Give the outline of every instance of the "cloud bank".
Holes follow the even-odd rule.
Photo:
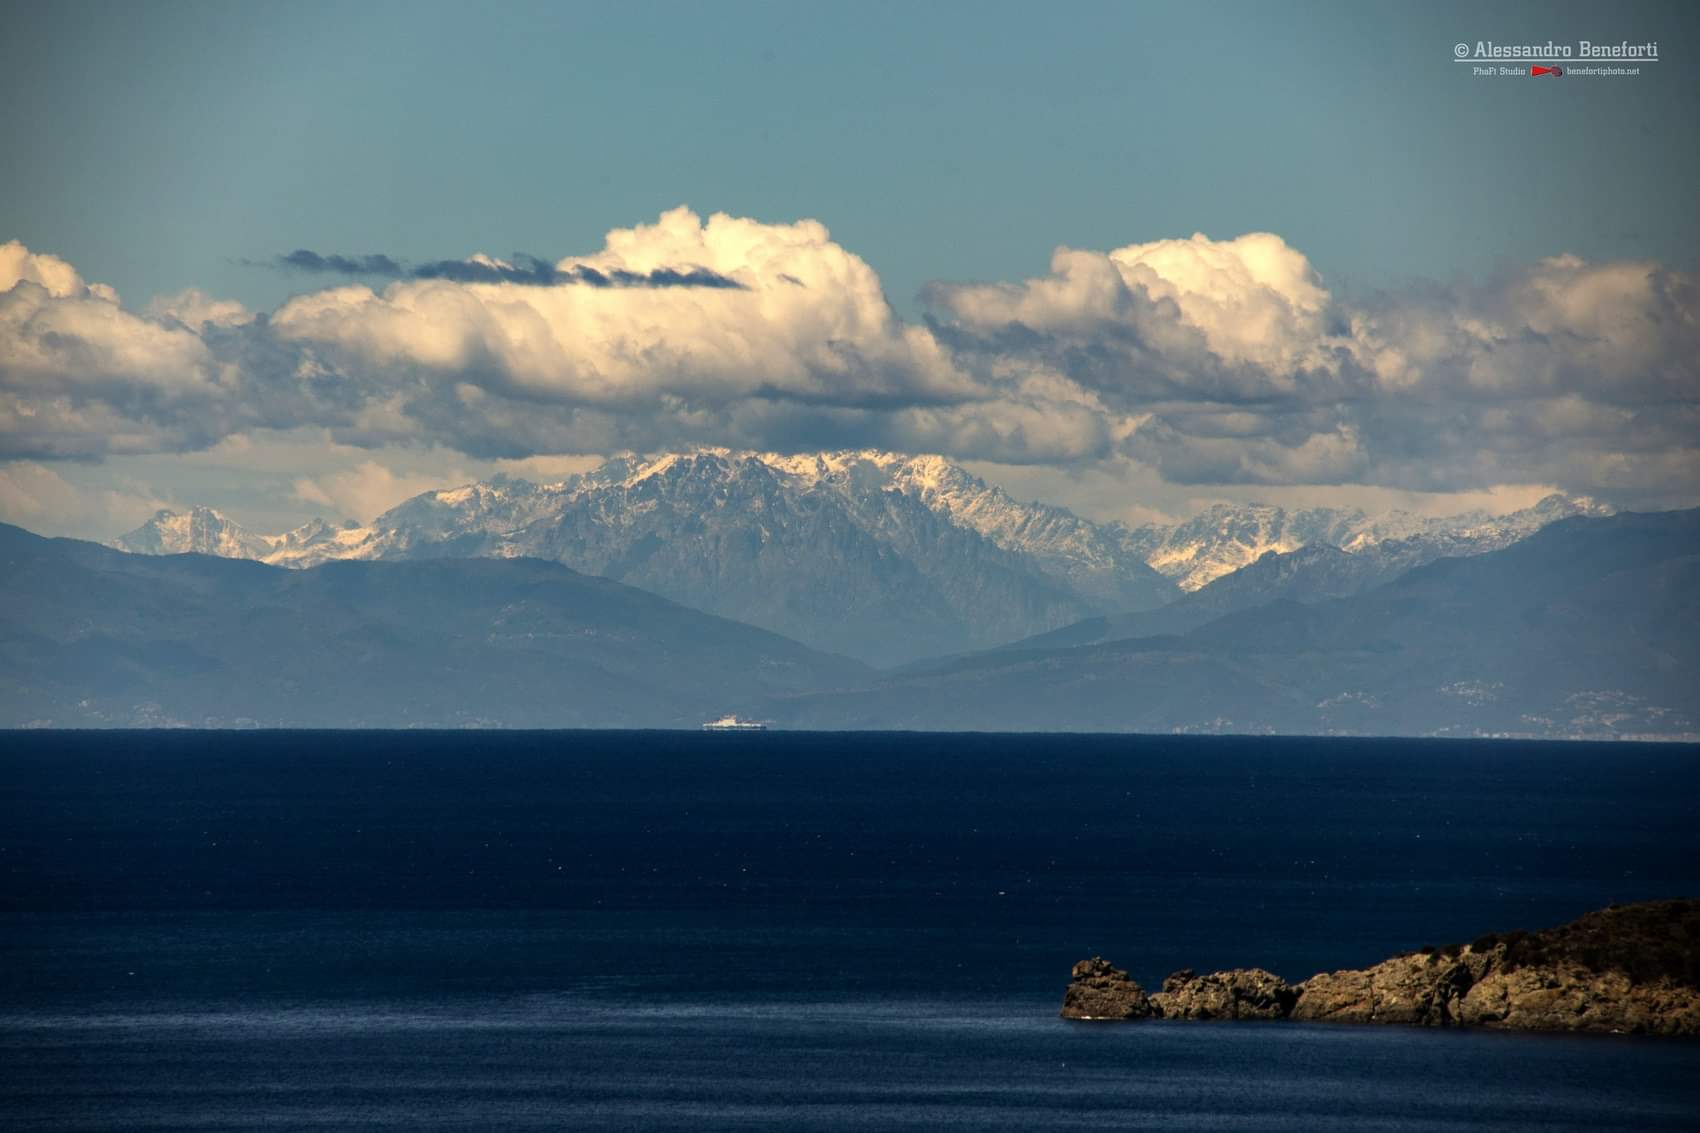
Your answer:
[[[1628,504],[1691,501],[1700,493],[1700,301],[1692,274],[1650,261],[1589,262],[1559,254],[1479,286],[1424,286],[1347,302],[1332,294],[1308,257],[1272,233],[1162,240],[1101,251],[1058,248],[1046,272],[1021,281],[929,284],[919,325],[896,316],[873,269],[813,220],[782,224],[676,209],[645,225],[609,232],[602,250],[553,262],[485,257],[410,266],[385,255],[345,256],[299,251],[284,258],[295,270],[388,282],[347,282],[306,293],[262,315],[194,291],[153,300],[140,314],[56,256],[0,244],[0,460],[41,461],[195,451],[256,430],[319,429],[341,446],[440,446],[483,460],[713,443],[781,450],[870,445],[1074,471],[1119,465],[1183,485],[1360,485],[1426,491],[1486,490],[1502,484],[1554,484]],[[397,490],[375,466],[353,480],[297,479],[301,499],[368,501]]]

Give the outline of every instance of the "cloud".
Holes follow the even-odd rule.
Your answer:
[[[86,281],[66,262],[54,256],[32,253],[15,241],[0,246],[0,457],[95,458],[106,453],[193,447],[215,440],[223,427],[217,405],[223,384],[232,377],[208,349],[201,335],[175,318],[149,319],[125,311],[111,287]]]
[[[896,315],[874,270],[813,219],[781,224],[681,208],[607,236],[600,250],[550,263],[526,256],[407,265],[383,255],[291,254],[295,269],[381,279],[318,288],[260,315],[193,290],[154,300],[138,315],[60,258],[0,244],[0,458],[97,460],[122,454],[192,452],[263,430],[309,430],[347,451],[450,451],[478,461],[717,444],[779,451],[875,445],[1065,472],[1114,469],[1132,489],[1314,486],[1445,493],[1547,483],[1631,503],[1700,499],[1700,300],[1691,274],[1649,261],[1592,262],[1561,254],[1471,286],[1422,285],[1348,300],[1333,294],[1309,258],[1272,233],[1162,240],[1099,251],[1058,248],[1044,274],[1020,281],[929,285],[921,324]],[[299,497],[359,515],[407,476],[389,461],[291,475]]]
[[[89,294],[91,289],[68,262],[50,254],[33,253],[16,239],[0,245],[0,292],[11,290],[20,282],[34,284],[54,298],[80,297]],[[95,284],[96,295],[116,302],[116,296],[110,289]]]
[[[191,288],[173,295],[156,297],[148,303],[147,314],[155,320],[174,321],[191,330],[199,332],[208,327],[231,327],[243,325],[252,321],[254,317],[239,301],[214,298],[197,289]]]
[[[340,516],[366,522],[399,503],[423,492],[450,483],[464,482],[473,478],[462,470],[438,469],[429,474],[399,474],[382,464],[368,459],[351,469],[297,479],[293,486],[293,494],[299,500],[333,509]]]
[[[1202,236],[1126,246],[1105,253],[1060,247],[1052,256],[1050,274],[1014,284],[931,284],[922,295],[956,345],[965,350],[1026,357],[1102,393],[1112,403],[1134,406],[1172,399],[1206,398],[1228,402],[1270,401],[1340,394],[1342,339],[1329,332],[1330,297],[1307,258],[1273,234],[1255,233],[1222,242]]]
[[[1202,236],[1126,246],[1106,253],[1060,248],[1053,255],[1050,275],[1015,284],[972,285],[934,284],[927,291],[928,300],[962,326],[985,330],[1017,326],[1080,343],[1115,336],[1115,330],[1136,332],[1125,339],[1157,354],[1177,353],[1191,360],[1202,347],[1222,365],[1250,367],[1274,380],[1304,368],[1328,365],[1320,350],[1329,298],[1309,260],[1274,234],[1254,233],[1223,242]]]
[[[1252,234],[1223,242],[1203,236],[1136,245],[1101,253],[1059,248],[1048,275],[1013,284],[934,284],[924,293],[937,331],[965,367],[982,358],[1076,382],[1137,424],[1121,449],[1177,484],[1358,484],[1448,492],[1508,483],[1558,483],[1627,500],[1686,499],[1700,491],[1700,306],[1692,276],[1649,262],[1590,263],[1570,255],[1552,257],[1477,288],[1414,288],[1350,304],[1333,297],[1306,258],[1273,234]]]
[[[47,529],[99,539],[107,538],[114,531],[135,527],[168,503],[143,486],[134,485],[124,488],[91,488],[71,483],[56,470],[38,462],[22,461],[0,465],[0,521],[35,529]]]
[[[1645,260],[1591,264],[1571,254],[1547,258],[1487,287],[1378,297],[1351,315],[1354,354],[1372,376],[1379,392],[1417,396],[1442,394],[1477,401],[1576,395],[1598,402],[1622,404],[1695,399],[1700,351],[1700,299],[1693,277]]]
[[[325,255],[305,249],[299,249],[293,252],[278,256],[275,262],[277,266],[309,273],[398,278],[405,273],[399,262],[385,255],[373,254],[354,256],[335,254]]]
[[[924,328],[905,324],[893,313],[870,266],[832,241],[825,227],[812,221],[777,226],[720,214],[705,220],[678,208],[651,225],[610,232],[604,251],[554,266],[579,278],[658,278],[685,262],[739,287],[536,287],[440,279],[399,281],[378,292],[360,285],[334,288],[293,299],[272,315],[271,328],[283,340],[310,346],[325,364],[380,377],[407,398],[407,412],[444,422],[500,401],[549,408],[651,414],[678,419],[687,433],[690,420],[750,400],[894,410],[909,406],[958,403],[987,395]]]
[[[618,268],[599,270],[586,264],[554,264],[520,252],[505,261],[480,253],[463,260],[434,261],[407,267],[389,256],[378,254],[351,256],[336,254],[325,255],[302,249],[277,257],[276,266],[313,273],[398,279],[441,280],[468,283],[509,283],[536,286],[582,285],[599,288],[644,288],[689,287],[744,289],[743,283],[701,267],[657,267],[641,272]]]

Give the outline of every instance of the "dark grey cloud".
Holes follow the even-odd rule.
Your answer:
[[[437,280],[466,283],[509,283],[532,286],[580,285],[596,288],[695,288],[745,290],[743,283],[702,267],[664,267],[642,272],[614,269],[603,270],[580,264],[561,268],[546,260],[524,253],[515,254],[509,263],[491,260],[445,260],[409,265],[378,252],[362,255],[324,254],[305,249],[299,249],[271,260],[272,267],[315,274],[396,279]]]
[[[397,278],[405,274],[402,266],[391,257],[375,253],[358,256],[335,254],[325,255],[305,249],[298,249],[290,253],[277,257],[276,263],[278,267],[317,274],[334,274],[356,276],[377,276]]]

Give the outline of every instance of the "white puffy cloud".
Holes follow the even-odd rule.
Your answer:
[[[68,298],[82,296],[90,290],[72,265],[52,254],[33,253],[19,241],[12,240],[0,245],[0,292],[8,291],[22,281],[42,287],[53,298]],[[116,302],[116,294],[109,288],[98,284],[94,286],[99,296]]]
[[[1649,262],[1589,263],[1569,254],[1549,258],[1483,288],[1413,289],[1352,304],[1333,297],[1306,258],[1273,234],[1252,234],[1220,242],[1201,235],[1098,252],[1059,248],[1048,275],[1017,284],[935,285],[927,295],[965,366],[977,355],[1058,375],[1092,389],[1136,426],[1122,450],[1158,468],[1168,482],[1194,484],[1360,484],[1451,491],[1508,483],[1554,482],[1626,498],[1682,498],[1699,495],[1700,307],[1692,277]]]
[[[85,282],[71,265],[55,256],[33,253],[15,241],[0,246],[0,456],[78,457],[196,446],[220,435],[218,401],[223,400],[236,376],[232,367],[219,363],[198,333],[176,322],[142,318],[124,309],[110,286]]]
[[[1060,247],[1052,256],[1050,274],[1015,284],[935,284],[926,291],[929,303],[972,342],[998,350],[1024,350],[1119,402],[1138,404],[1178,397],[1264,398],[1297,396],[1317,387],[1334,393],[1343,342],[1327,331],[1330,297],[1307,258],[1274,234],[1252,233],[1221,242],[1203,236],[1130,245],[1104,253]]]
[[[211,385],[216,379],[214,365],[200,337],[183,328],[173,328],[130,314],[115,301],[88,290],[78,295],[61,296],[26,280],[0,294],[0,363],[10,384],[26,384],[36,389],[74,391],[108,381],[143,386],[162,393],[189,392]]]
[[[148,314],[158,320],[171,319],[192,330],[199,331],[208,326],[223,327],[239,326],[251,322],[254,316],[239,301],[214,298],[195,288],[190,288],[173,295],[155,297],[148,305]]]
[[[271,325],[285,339],[339,348],[361,364],[542,402],[620,408],[671,396],[695,406],[714,406],[753,396],[829,405],[891,405],[959,401],[981,393],[928,332],[898,319],[884,298],[877,276],[866,263],[831,240],[826,228],[814,220],[776,226],[717,213],[706,221],[682,207],[662,215],[656,224],[610,232],[602,252],[560,261],[562,271],[585,265],[603,272],[705,269],[739,283],[740,287],[649,287],[537,286],[507,282],[403,281],[376,292],[364,286],[337,287],[294,299],[275,313]]]
[[[543,456],[719,444],[770,451],[873,445],[1030,467],[1145,469],[1132,484],[1360,487],[1388,491],[1452,492],[1548,483],[1630,502],[1700,498],[1700,304],[1692,276],[1654,263],[1553,257],[1479,287],[1421,287],[1349,301],[1333,295],[1304,254],[1268,232],[1216,241],[1202,234],[1099,251],[1058,249],[1047,274],[1021,282],[931,285],[925,324],[906,323],[888,306],[875,271],[811,219],[783,225],[677,208],[650,224],[610,232],[600,250],[539,270],[413,272],[381,289],[347,285],[306,293],[265,316],[191,289],[133,313],[63,260],[12,243],[0,246],[0,459],[84,458],[198,451],[265,430],[309,430],[339,452],[335,465],[299,468],[277,481],[292,497],[361,517],[440,476],[348,454],[407,449],[482,466]]]

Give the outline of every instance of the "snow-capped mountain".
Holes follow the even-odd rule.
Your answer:
[[[1268,504],[1216,505],[1177,526],[1149,525],[1124,532],[1123,544],[1186,591],[1196,591],[1217,579],[1252,564],[1269,552],[1286,554],[1321,543],[1354,554],[1391,554],[1407,569],[1439,557],[1477,554],[1509,546],[1552,522],[1575,515],[1606,516],[1614,510],[1587,497],[1552,494],[1527,508],[1497,517],[1480,510],[1449,517],[1427,517],[1399,510],[1373,517],[1357,509],[1308,508],[1291,511]]]
[[[182,513],[163,508],[143,525],[112,542],[115,548],[133,553],[157,555],[195,553],[232,558],[259,559],[269,552],[271,543],[268,537],[255,534],[215,509],[197,506]]]
[[[854,451],[798,457],[707,449],[652,458],[617,458],[575,479],[545,486],[511,478],[424,493],[390,510],[366,527],[335,528],[311,524],[283,536],[253,536],[191,543],[174,535],[184,518],[165,514],[115,543],[122,549],[163,553],[194,550],[302,567],[334,560],[536,556],[642,587],[694,607],[783,633],[815,646],[882,662],[897,662],[940,651],[982,648],[1099,613],[1160,606],[1178,592],[1102,529],[1059,508],[1021,504],[941,458]]]
[[[813,646],[885,663],[994,646],[1099,616],[1150,610],[1257,561],[1262,555],[1314,546],[1337,547],[1351,556],[1351,578],[1384,578],[1437,557],[1498,549],[1565,515],[1607,512],[1587,499],[1554,496],[1506,517],[1478,513],[1438,520],[1398,512],[1373,518],[1360,511],[1219,505],[1182,524],[1136,528],[1090,522],[1060,507],[1018,501],[945,458],[865,451],[786,455],[704,449],[652,457],[615,457],[589,473],[552,485],[505,478],[422,493],[367,524],[336,527],[318,520],[281,535],[256,535],[209,508],[162,513],[113,544],[123,550],[157,554],[193,551],[302,568],[329,561],[468,557],[538,557],[642,587],[694,607],[786,634]]]
[[[1064,508],[1039,502],[1021,503],[940,455],[906,456],[887,452],[865,451],[790,456],[759,454],[757,460],[809,483],[827,486],[850,499],[872,490],[896,491],[917,500],[956,525],[974,531],[1000,548],[1032,558],[1046,574],[1066,581],[1070,588],[1118,608],[1149,608],[1154,596],[1169,597],[1140,558],[1129,553],[1115,528],[1085,520]]]
[[[267,535],[251,532],[218,510],[198,505],[183,512],[162,509],[143,525],[111,542],[114,548],[132,553],[161,555],[191,553],[255,560],[286,566],[311,565],[334,558],[359,557],[354,548],[366,541],[369,530],[350,523],[339,528],[317,518],[281,535]]]

